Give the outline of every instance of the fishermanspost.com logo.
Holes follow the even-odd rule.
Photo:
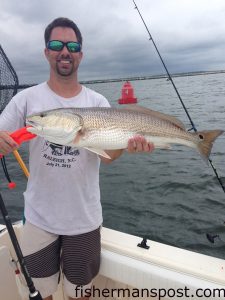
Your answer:
[[[99,289],[94,284],[91,288],[87,288],[80,286],[76,286],[75,291],[75,297],[84,297],[101,298],[99,299],[106,298],[113,298],[118,299],[129,298],[133,298],[142,299],[151,298],[159,300],[164,299],[206,299],[204,298],[213,299],[225,299],[225,288],[217,288],[213,289],[207,288],[203,289],[201,288],[191,291],[188,287],[173,289],[175,288],[167,288],[169,289],[161,288],[149,288],[151,289],[145,288],[141,289],[133,288],[105,288]]]

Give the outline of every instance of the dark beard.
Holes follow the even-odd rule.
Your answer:
[[[74,72],[74,68],[73,67],[69,70],[65,69],[65,73],[60,67],[59,69],[58,64],[56,64],[56,70],[59,75],[62,76],[66,77],[72,75]]]

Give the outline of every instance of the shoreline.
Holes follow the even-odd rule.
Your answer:
[[[142,80],[158,79],[167,78],[168,81],[169,79],[167,75],[168,74],[161,74],[157,75],[139,76],[127,77],[119,78],[105,79],[101,79],[80,81],[81,84],[96,84],[100,83],[117,82],[135,81]],[[218,74],[225,73],[225,70],[218,70],[214,71],[201,71],[189,72],[185,72],[170,74],[172,78],[179,77],[197,76],[202,75]],[[31,87],[37,85],[37,83],[33,83],[35,84],[19,84],[16,89],[23,89]],[[0,85],[0,91],[3,90],[14,89],[16,85]]]

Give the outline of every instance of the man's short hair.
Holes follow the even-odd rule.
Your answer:
[[[72,28],[76,34],[77,40],[82,46],[82,36],[80,31],[76,24],[71,20],[67,18],[61,17],[55,19],[46,27],[44,35],[45,43],[46,47],[48,42],[49,42],[52,30],[56,27],[63,27]]]

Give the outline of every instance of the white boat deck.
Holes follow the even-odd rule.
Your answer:
[[[211,297],[199,295],[202,300],[207,299],[222,299],[218,293],[219,290],[225,292],[225,264],[224,260],[215,258],[151,241],[147,241],[151,249],[148,250],[137,247],[137,244],[141,242],[141,238],[130,235],[105,228],[102,228],[102,259],[100,273],[95,280],[92,289],[92,299],[100,300],[105,299],[151,299],[150,295],[153,295],[152,299],[156,299],[156,293],[169,293],[169,297],[162,297],[163,300],[171,299],[171,294],[179,290],[180,294],[175,293],[173,299],[190,299],[178,296],[187,291],[191,299],[199,299],[195,296],[197,289],[205,290],[209,293],[217,289],[217,293]],[[27,298],[21,298],[18,292],[14,270],[11,265],[11,258],[15,256],[7,231],[0,233],[0,294],[4,296],[3,300],[21,300]],[[54,300],[62,300],[67,299],[63,293],[62,282],[54,296]],[[22,227],[16,224],[15,228],[18,238]]]

